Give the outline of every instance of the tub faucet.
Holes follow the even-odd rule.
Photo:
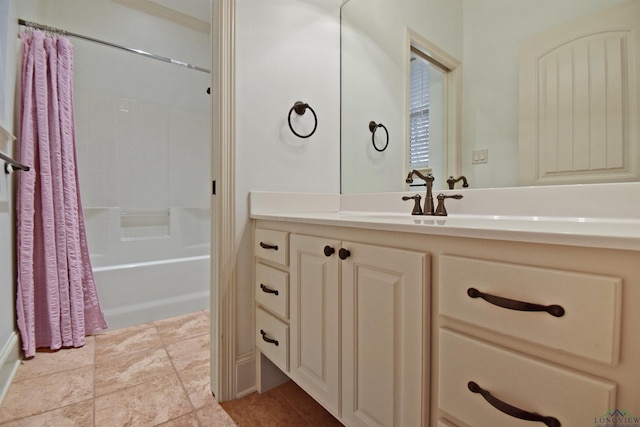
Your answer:
[[[413,176],[415,175],[424,180],[426,184],[426,195],[424,204],[423,215],[434,215],[434,205],[432,193],[432,186],[435,179],[432,174],[423,175],[417,170],[411,170],[408,175],[406,179],[406,183],[411,184],[413,181]]]
[[[447,180],[447,182],[449,189],[454,189],[454,184],[461,180],[463,181],[463,183],[462,187],[467,188],[465,187],[469,187],[466,176],[461,176],[457,178],[457,179],[452,176],[450,176]]]

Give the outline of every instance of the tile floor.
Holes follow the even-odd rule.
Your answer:
[[[328,413],[293,383],[288,383],[262,394],[254,393],[241,399],[218,404],[209,389],[209,311],[200,311],[181,316],[108,332],[89,337],[85,346],[77,349],[65,349],[57,352],[41,351],[32,360],[24,361],[19,367],[0,409],[0,427],[77,427],[161,426],[165,427],[252,426],[341,426]]]
[[[262,394],[254,393],[240,399],[224,402],[220,404],[240,427],[252,427],[256,426],[265,427],[342,427],[342,424],[293,382],[289,381]]]

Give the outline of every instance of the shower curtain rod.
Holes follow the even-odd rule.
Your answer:
[[[70,32],[60,29],[28,21],[22,19],[18,19],[18,24],[30,28],[41,30],[48,32],[60,34],[65,36],[77,38],[89,41],[133,53],[172,64],[178,65],[198,71],[210,74],[210,70],[208,69],[170,58],[143,51],[138,49],[131,48],[82,35]]]

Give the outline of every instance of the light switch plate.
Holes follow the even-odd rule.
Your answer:
[[[474,150],[472,153],[472,164],[477,164],[488,163],[488,149],[483,149],[481,150]]]

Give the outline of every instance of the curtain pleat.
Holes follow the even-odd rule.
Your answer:
[[[67,39],[47,37],[40,31],[21,34],[23,55],[22,68],[20,160],[35,166],[19,176],[17,198],[17,250],[18,272],[17,319],[25,357],[34,357],[36,348],[47,347],[54,349],[84,346],[86,335],[106,329],[107,325],[100,307],[89,257],[78,179],[73,102],[73,47]]]

